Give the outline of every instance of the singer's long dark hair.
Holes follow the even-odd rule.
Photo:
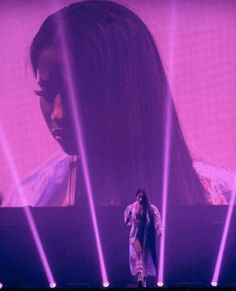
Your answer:
[[[136,192],[136,198],[141,192],[143,195],[143,210],[142,221],[140,225],[142,229],[139,231],[143,234],[139,238],[140,242],[143,248],[143,252],[145,253],[144,258],[148,258],[147,253],[150,252],[151,257],[153,261],[154,266],[157,267],[157,261],[156,240],[156,234],[154,217],[154,213],[151,205],[149,201],[148,196],[145,190],[141,188],[139,188]],[[150,220],[148,224],[147,223],[147,216],[148,216]],[[145,261],[146,265],[149,263]]]
[[[154,203],[161,204],[164,156],[166,144],[167,105],[170,109],[170,120],[169,185],[168,190],[169,202],[176,204],[186,204],[205,203],[205,195],[201,184],[192,166],[192,160],[184,139],[171,95],[161,59],[152,36],[143,21],[129,9],[111,1],[97,0],[95,1],[84,1],[70,5],[49,16],[43,23],[32,42],[31,51],[31,59],[33,70],[36,74],[39,56],[43,49],[52,47],[61,49],[60,39],[64,40],[68,55],[71,61],[71,70],[79,92],[78,97],[92,184],[95,194],[95,200],[104,205],[126,205],[132,198],[133,189],[142,184],[148,192]]]
[[[139,188],[136,192],[136,198],[141,192],[143,195],[143,211],[144,209],[143,216],[144,221],[145,219],[144,223],[146,220],[146,219],[147,213],[150,219],[150,223],[154,226],[154,214],[150,203],[149,200],[148,196],[146,192],[143,188]]]

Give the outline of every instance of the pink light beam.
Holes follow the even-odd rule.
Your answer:
[[[47,259],[46,254],[44,249],[37,229],[31,212],[29,206],[24,206],[23,209],[30,229],[36,246],[38,252],[41,260],[42,265],[48,281],[49,285],[54,284],[55,284],[55,281],[53,277],[52,272]],[[27,205],[26,200],[24,196],[23,191],[18,181],[20,180],[19,177],[18,172],[8,145],[6,137],[2,128],[1,122],[0,124],[0,142],[2,146],[8,165],[12,174],[13,178],[14,181],[17,186],[21,201],[23,202],[23,205]]]

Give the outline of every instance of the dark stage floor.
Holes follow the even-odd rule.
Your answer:
[[[210,283],[215,263],[227,210],[226,206],[191,206],[179,208],[175,215],[169,215],[167,221],[165,269],[165,287],[159,289],[178,290],[211,289]],[[74,207],[66,208],[32,208],[32,213],[37,226],[55,280],[57,284],[56,289],[63,289],[72,290],[84,288],[102,289],[102,283],[93,229],[89,213],[86,208]],[[3,284],[3,288],[48,288],[48,282],[42,267],[41,262],[22,208],[0,208],[0,280]],[[136,283],[129,273],[128,258],[128,242],[129,228],[123,224],[123,215],[124,207],[101,207],[96,210],[107,271],[111,289],[132,289],[136,287]],[[229,235],[222,264],[218,288],[236,288],[236,254],[235,250],[236,240],[235,224],[236,220],[235,214],[232,219]],[[156,278],[149,278],[148,287],[154,289]]]

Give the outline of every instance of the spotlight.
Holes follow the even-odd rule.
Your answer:
[[[3,287],[3,285],[0,281],[0,289],[4,288]]]
[[[211,284],[214,288],[215,287],[219,284],[215,281],[212,281]]]
[[[49,285],[50,288],[55,288],[56,287],[56,283],[55,282],[51,282]]]
[[[102,286],[106,288],[109,287],[109,282],[105,282],[102,284],[104,285]]]
[[[164,285],[164,283],[162,282],[157,282],[157,286],[159,287],[163,287]]]

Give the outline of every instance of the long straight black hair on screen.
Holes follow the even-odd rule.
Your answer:
[[[89,161],[90,172],[96,199],[103,205],[125,205],[131,201],[135,189],[142,185],[147,191],[152,202],[160,204],[162,199],[164,153],[165,147],[167,113],[166,109],[169,105],[171,122],[169,162],[169,178],[168,195],[170,203],[176,205],[187,204],[206,203],[204,191],[197,175],[192,166],[192,159],[188,149],[182,132],[160,56],[150,31],[139,17],[129,9],[117,3],[110,1],[96,0],[98,1],[84,1],[70,5],[50,15],[42,24],[31,45],[31,60],[34,73],[36,74],[40,52],[45,49],[52,47],[61,49],[60,39],[63,38],[66,42],[67,53],[71,64],[70,70],[73,76],[75,87],[79,89],[78,102],[80,108],[82,124]]]

